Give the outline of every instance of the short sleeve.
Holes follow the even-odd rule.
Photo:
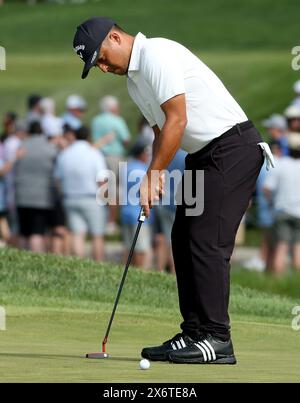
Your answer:
[[[165,102],[177,95],[185,93],[184,76],[179,60],[175,53],[167,50],[163,51],[162,49],[149,48],[151,49],[145,49],[143,61],[143,70],[146,80],[152,89],[157,102],[161,105]]]

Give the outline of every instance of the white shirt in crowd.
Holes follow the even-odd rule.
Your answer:
[[[90,145],[87,141],[79,140],[74,143],[61,153],[58,158],[57,161],[54,174],[55,178],[60,180],[62,192],[65,198],[87,196],[95,196],[98,189],[96,179],[99,181],[106,179],[102,172],[107,169],[107,167],[103,155],[97,150]]]
[[[287,156],[277,159],[275,168],[271,170],[265,180],[264,187],[273,193],[274,206],[276,211],[281,211],[296,217],[300,218],[300,188],[299,184],[300,170],[300,159],[295,159]]]
[[[7,138],[4,143],[3,154],[5,162],[11,161],[16,158],[17,151],[21,145],[21,141],[16,135],[12,135]],[[5,175],[6,195],[6,200],[8,208],[10,209],[15,207],[15,170],[13,169]]]
[[[148,39],[140,32],[135,38],[128,70],[128,78],[127,82],[129,94],[137,105],[151,126],[157,125],[161,130],[165,121],[165,116],[161,108],[162,104],[176,95],[185,94],[188,120],[181,146],[186,152],[193,153],[202,148],[213,139],[237,124],[247,120],[247,117],[239,105],[230,94],[221,81],[202,61],[186,48],[178,43],[162,38],[152,38]]]

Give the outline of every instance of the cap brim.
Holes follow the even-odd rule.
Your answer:
[[[94,53],[97,52],[97,54],[95,58],[93,63],[92,63],[89,61],[86,62],[83,69],[81,77],[83,79],[85,79],[89,73],[89,72],[91,68],[96,66],[98,58],[99,53],[99,49],[94,52]]]
[[[85,65],[81,75],[81,78],[84,79],[87,77],[91,68],[95,66],[91,65],[88,61]]]

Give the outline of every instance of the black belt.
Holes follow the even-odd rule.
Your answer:
[[[187,154],[192,157],[200,154],[201,155],[205,154],[206,151],[211,150],[214,145],[221,140],[231,136],[235,134],[243,135],[243,133],[247,131],[247,129],[254,127],[253,122],[250,120],[237,124],[225,132],[221,135],[217,137],[212,140],[201,149],[200,150],[190,154]]]
[[[240,123],[237,124],[227,131],[218,137],[212,140],[212,141],[217,140],[222,138],[226,138],[232,135],[238,133],[236,134],[242,135],[244,131],[254,126],[252,121],[250,120]]]

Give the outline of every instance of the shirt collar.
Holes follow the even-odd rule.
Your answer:
[[[136,36],[134,41],[132,50],[128,69],[128,73],[129,73],[133,71],[138,71],[139,69],[141,53],[141,50],[146,39],[147,39],[145,35],[139,32]]]

